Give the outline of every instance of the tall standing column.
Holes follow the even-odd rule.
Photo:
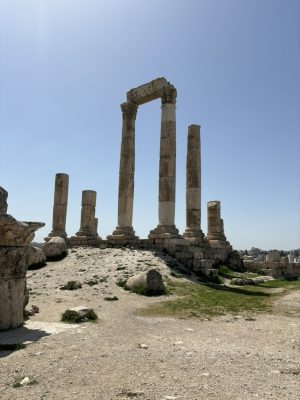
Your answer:
[[[162,97],[161,132],[160,147],[159,180],[159,207],[158,205],[159,223],[157,228],[150,232],[149,238],[163,238],[178,237],[178,231],[174,225],[175,215],[175,200],[176,178],[176,99],[177,93],[175,88],[172,86],[163,90]]]
[[[200,129],[200,125],[190,125],[188,129],[187,156],[186,167],[186,229],[183,236],[188,239],[200,239],[204,236],[201,230],[201,148]]]
[[[81,219],[80,230],[76,234],[76,236],[96,236],[95,231],[95,218],[96,196],[96,192],[91,190],[82,191],[82,198]]]
[[[53,213],[52,232],[47,237],[53,237],[58,236],[66,239],[67,235],[65,229],[67,212],[68,194],[69,178],[68,174],[60,173],[56,173],[55,184],[54,200]]]
[[[135,153],[135,120],[138,106],[133,102],[126,102],[121,105],[123,118],[121,152],[120,159],[119,182],[118,209],[118,226],[111,236],[108,236],[108,239],[120,240],[137,239],[132,226],[133,210],[134,188]]]

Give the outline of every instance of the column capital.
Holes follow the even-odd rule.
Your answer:
[[[163,88],[161,96],[162,104],[176,104],[177,91],[174,86],[171,86]]]
[[[122,103],[120,107],[121,107],[123,118],[123,120],[128,119],[133,119],[135,120],[138,107],[138,106],[136,103],[132,102],[125,102],[123,103]]]

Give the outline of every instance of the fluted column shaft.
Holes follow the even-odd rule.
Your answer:
[[[68,194],[69,178],[68,174],[58,173],[56,176],[55,181],[54,204],[53,209],[52,232],[47,236],[52,237],[57,236],[61,237],[66,238],[67,236],[65,229],[67,212]]]
[[[175,212],[175,200],[176,178],[176,118],[175,114],[176,104],[169,102],[162,102],[161,127],[160,150],[159,177],[159,225],[170,226],[174,226]]]
[[[132,226],[133,210],[134,188],[135,155],[135,120],[138,106],[133,102],[126,102],[121,105],[123,119],[122,130],[122,136],[120,160],[119,179],[118,208],[118,225],[112,235],[108,236],[108,239],[118,240],[137,239]]]
[[[191,125],[188,129],[187,155],[186,168],[186,229],[184,235],[187,238],[198,238],[203,236],[201,229],[201,152],[200,129],[200,125]]]

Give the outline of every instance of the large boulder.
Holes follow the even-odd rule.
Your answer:
[[[154,269],[150,269],[150,270],[143,272],[128,279],[125,285],[126,288],[136,293],[147,295],[157,295],[165,293],[166,289],[163,282],[162,276],[158,270]]]
[[[46,261],[46,257],[42,249],[42,248],[34,246],[30,246],[29,251],[27,263],[28,263],[28,269],[33,269],[38,268],[44,266]]]
[[[60,237],[54,237],[47,241],[42,248],[43,251],[47,259],[54,259],[63,257],[66,251],[67,247],[67,245],[65,239]]]

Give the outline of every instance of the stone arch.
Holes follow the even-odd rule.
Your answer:
[[[120,160],[119,179],[118,210],[118,224],[113,234],[107,239],[124,242],[137,240],[132,224],[133,212],[134,186],[135,156],[135,123],[138,106],[159,98],[161,98],[162,105],[161,110],[160,162],[159,165],[159,187],[158,224],[156,228],[150,232],[149,239],[178,237],[178,231],[175,226],[175,198],[176,176],[176,102],[177,92],[175,87],[164,78],[159,78],[133,89],[127,92],[127,101],[121,104],[122,115],[123,119],[122,128],[122,136]]]

